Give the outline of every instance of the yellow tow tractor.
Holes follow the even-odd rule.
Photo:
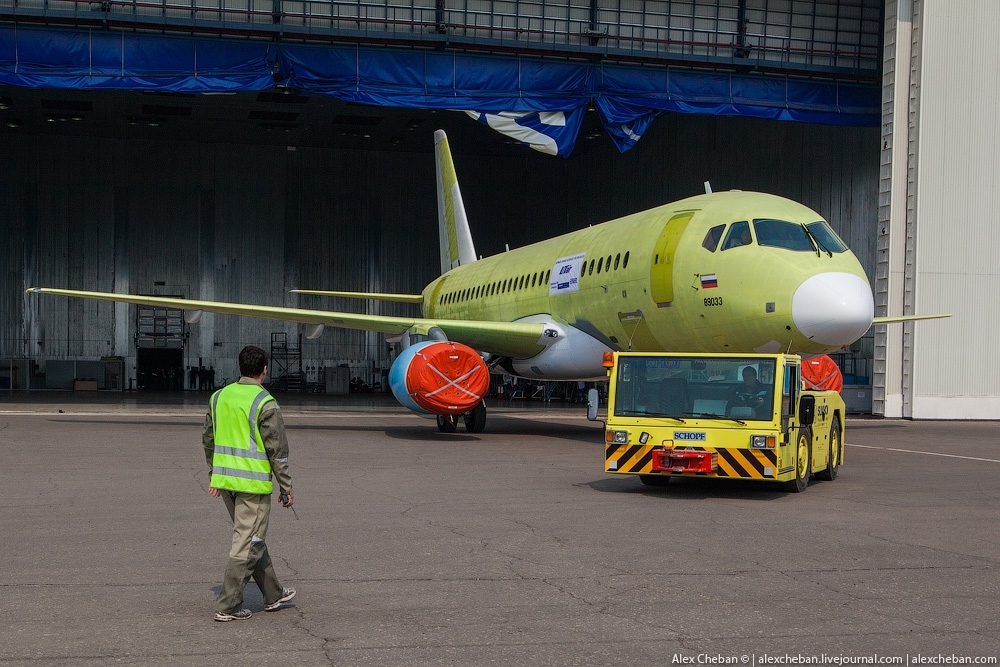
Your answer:
[[[605,469],[608,473],[638,475],[642,483],[653,486],[665,484],[673,477],[698,477],[780,482],[787,491],[804,492],[811,476],[833,481],[843,460],[845,404],[838,392],[803,390],[800,379],[801,357],[787,354],[707,354],[606,352],[604,360],[610,380],[606,429]]]

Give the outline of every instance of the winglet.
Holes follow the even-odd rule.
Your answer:
[[[441,268],[444,273],[460,265],[476,261],[476,254],[446,134],[443,130],[437,130],[434,135],[435,146],[440,247],[441,251]]]

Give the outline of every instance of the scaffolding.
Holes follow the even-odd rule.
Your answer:
[[[270,386],[276,390],[292,392],[301,392],[303,388],[302,355],[302,333],[299,334],[290,346],[288,333],[280,332],[271,332],[271,349],[270,353],[271,363],[270,371],[271,379]]]
[[[388,43],[444,43],[454,48],[519,51],[540,47],[556,56],[583,53],[634,60],[777,67],[805,72],[833,71],[858,76],[878,76],[881,64],[883,0],[265,0],[36,0],[0,0],[0,15],[14,14],[19,22],[59,20],[64,23],[155,29],[172,32],[211,28],[222,34],[275,34],[284,39],[360,39]]]

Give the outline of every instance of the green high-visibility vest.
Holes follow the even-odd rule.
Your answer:
[[[210,407],[214,430],[214,448],[211,484],[213,488],[260,494],[272,493],[271,468],[257,424],[261,408],[265,403],[275,399],[259,385],[233,383],[215,392],[212,397]]]

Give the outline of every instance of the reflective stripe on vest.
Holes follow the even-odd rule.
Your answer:
[[[212,396],[211,407],[215,441],[211,487],[249,493],[268,494],[272,493],[271,469],[257,424],[260,410],[264,403],[274,400],[269,393],[258,385],[234,383],[225,387]]]

